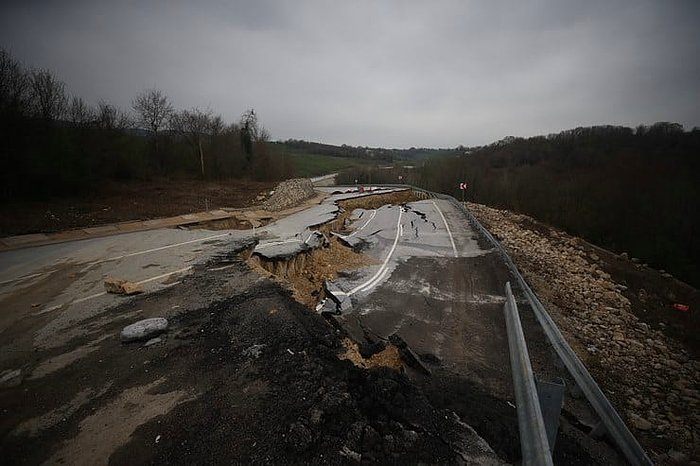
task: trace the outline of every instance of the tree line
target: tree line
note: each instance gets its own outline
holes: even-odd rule
[[[291,161],[274,153],[268,143],[270,136],[253,109],[245,111],[238,122],[227,123],[222,116],[207,108],[176,109],[169,97],[159,89],[144,90],[136,94],[129,109],[122,109],[106,101],[91,105],[79,96],[68,96],[65,84],[49,70],[28,68],[4,49],[0,49],[0,154],[3,168],[1,177],[0,200],[4,201],[81,193],[95,189],[108,179],[120,181],[165,176],[199,177],[213,179],[246,177],[258,180],[277,180],[292,176],[294,169]]]
[[[641,259],[658,269],[665,269],[696,287],[700,287],[700,184],[697,177],[700,172],[700,128],[686,131],[677,123],[660,122],[653,125],[633,128],[614,126],[578,128],[551,135],[526,138],[508,138],[492,145],[469,151],[464,155],[429,160],[420,171],[418,183],[427,188],[459,196],[458,183],[462,181],[468,183],[467,200],[526,214],[618,253],[626,252]]]

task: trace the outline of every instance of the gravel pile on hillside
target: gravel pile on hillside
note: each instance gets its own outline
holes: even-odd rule
[[[676,464],[698,459],[700,451],[700,395],[698,391],[700,380],[700,364],[680,343],[642,321],[632,311],[632,303],[623,294],[628,288],[618,283],[604,270],[606,262],[584,241],[538,223],[528,217],[469,203],[468,208],[502,243],[545,305],[578,354],[636,434],[658,463]]]
[[[276,187],[269,199],[263,203],[263,208],[270,211],[277,211],[298,205],[301,202],[314,196],[314,190],[311,180],[302,178],[283,181]]]

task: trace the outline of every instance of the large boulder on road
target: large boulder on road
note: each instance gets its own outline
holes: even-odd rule
[[[122,342],[126,343],[131,342],[148,340],[166,331],[168,327],[168,321],[164,318],[159,317],[157,318],[151,318],[142,320],[127,326],[123,329],[120,336]]]

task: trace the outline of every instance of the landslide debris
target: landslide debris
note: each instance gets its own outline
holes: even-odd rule
[[[628,259],[597,248],[579,239],[540,223],[526,216],[469,203],[468,207],[482,224],[498,238],[541,300],[569,342],[644,446],[654,461],[660,464],[675,464],[679,455],[687,459],[700,459],[700,363],[697,358],[697,348],[692,344],[697,328],[692,316],[673,309],[671,303],[677,299],[697,300],[698,291]],[[675,326],[686,326],[685,335],[668,331]],[[638,288],[642,282],[647,288]]]
[[[314,196],[315,192],[311,180],[304,178],[300,178],[283,181],[276,187],[271,195],[263,204],[263,208],[270,211],[279,211],[296,205],[305,200]]]
[[[266,276],[270,274],[277,280],[290,289],[297,301],[313,309],[319,301],[325,297],[324,282],[336,279],[339,273],[377,264],[376,260],[369,256],[353,250],[330,232],[345,232],[353,210],[360,208],[373,209],[389,204],[404,204],[418,199],[411,190],[370,195],[339,201],[340,214],[333,220],[318,227],[318,231],[326,237],[323,247],[302,252],[291,258],[279,259],[268,259],[257,254],[245,255],[249,265],[258,272]]]
[[[302,252],[291,258],[286,259],[272,260],[254,254],[246,261],[253,269],[264,275],[271,275],[278,281],[291,290],[295,299],[302,304],[312,309],[324,296],[323,285],[325,281],[337,279],[339,270],[351,270],[375,264],[376,260],[364,254],[358,253],[345,246],[335,237],[330,237],[324,247]]]

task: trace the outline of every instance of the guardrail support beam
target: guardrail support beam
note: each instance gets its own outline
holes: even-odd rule
[[[522,464],[526,466],[533,465],[542,465],[549,466],[553,464],[546,429],[539,398],[519,316],[516,303],[509,282],[505,285],[506,299],[504,306],[512,373],[519,427],[522,459]]]

